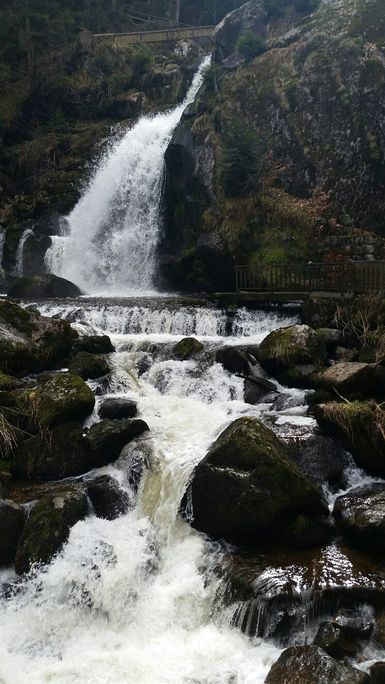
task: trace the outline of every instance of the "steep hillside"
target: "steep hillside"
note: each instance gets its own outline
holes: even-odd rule
[[[187,113],[167,153],[166,232],[163,248],[164,273],[173,284],[190,288],[232,286],[232,261],[252,263],[310,259],[371,258],[385,255],[383,246],[385,198],[385,18],[382,0],[324,0],[312,14],[309,2],[289,4],[279,12],[273,11],[274,3],[252,0],[228,16],[216,30],[216,65],[208,74],[205,90],[194,110]],[[244,47],[246,41],[257,54],[254,59]]]

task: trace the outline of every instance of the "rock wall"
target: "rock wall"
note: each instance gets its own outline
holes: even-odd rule
[[[380,258],[384,257],[385,162],[385,22],[381,0],[347,0],[322,2],[313,13],[298,13],[291,6],[278,16],[269,15],[262,0],[251,0],[225,18],[216,30],[216,54],[215,77],[211,68],[199,101],[186,115],[170,146],[167,165],[165,243],[175,262],[186,265],[186,255],[190,256],[187,286],[192,288],[211,276],[199,253],[204,247],[214,251],[216,264],[232,261],[252,263],[311,259]],[[266,44],[264,53],[248,61],[236,52],[237,40],[249,29]],[[182,160],[181,135],[186,144],[186,154],[189,160],[184,170],[189,179],[185,194],[174,191],[176,182],[173,160],[177,148]],[[235,183],[228,182],[230,170],[236,182],[243,155],[248,175],[246,187],[237,188]],[[369,236],[364,241],[369,248],[362,249],[362,234]],[[221,285],[227,288],[230,280],[226,276]],[[237,146],[241,157],[237,159]]]

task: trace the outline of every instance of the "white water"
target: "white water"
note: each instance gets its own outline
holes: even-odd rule
[[[168,341],[177,340],[183,337],[192,336],[209,341],[218,341],[226,336],[226,343],[239,343],[245,342],[257,344],[271,331],[291,324],[297,320],[292,312],[281,312],[252,311],[245,308],[238,309],[231,318],[222,309],[193,305],[179,305],[177,297],[173,300],[167,300],[162,306],[162,300],[148,300],[148,303],[138,303],[134,300],[92,300],[82,299],[75,302],[55,301],[36,304],[43,315],[56,316],[82,325],[96,333],[107,333],[115,335],[127,335],[138,340]]]
[[[164,155],[169,142],[185,108],[194,100],[203,80],[205,70],[210,60],[209,56],[203,62],[195,77],[184,102],[171,111],[141,118],[119,141],[115,143],[100,162],[88,187],[67,220],[68,226],[68,235],[54,238],[52,246],[47,252],[46,261],[49,270],[74,282],[86,291],[94,293],[127,294],[139,291],[143,293],[155,290],[155,255],[160,229],[160,206],[163,178]]]
[[[150,468],[143,477],[136,509],[114,521],[101,520],[91,515],[72,529],[69,541],[57,558],[43,571],[24,581],[23,588],[11,601],[0,601],[0,681],[4,684],[118,684],[262,684],[271,665],[279,655],[279,649],[271,643],[249,638],[230,625],[234,607],[224,607],[219,599],[221,582],[210,568],[220,561],[220,553],[178,516],[179,504],[191,473],[219,432],[233,419],[244,414],[269,417],[269,405],[249,406],[243,403],[243,380],[229,374],[218,363],[202,369],[197,361],[156,361],[143,377],[137,378],[135,365],[144,353],[138,351],[118,351],[137,338],[126,335],[113,339],[119,350],[110,357],[115,367],[108,392],[135,399],[151,430],[135,447],[127,447],[116,464],[102,470],[116,476],[126,488],[125,462],[131,449],[145,449],[150,455]]]
[[[2,266],[2,262],[3,256],[4,246],[6,234],[5,230],[1,227],[0,228],[0,270]]]
[[[26,229],[23,233],[20,239],[17,250],[16,255],[16,262],[14,271],[14,275],[20,277],[23,275],[24,269],[24,250],[25,244],[27,240],[30,236],[34,234],[32,229]]]

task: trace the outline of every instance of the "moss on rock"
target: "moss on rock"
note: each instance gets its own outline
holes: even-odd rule
[[[61,422],[76,420],[82,420],[92,413],[95,403],[95,398],[92,391],[80,376],[71,373],[61,373],[40,384],[32,390],[24,394],[26,405],[32,414],[36,416],[38,425],[42,428],[47,428]]]
[[[69,370],[73,373],[79,376],[85,380],[90,379],[96,379],[110,372],[110,366],[104,357],[99,354],[84,352],[80,352],[69,362]]]
[[[186,360],[192,357],[204,350],[204,345],[194,338],[190,337],[183,339],[175,345],[173,351],[175,355],[181,360]]]

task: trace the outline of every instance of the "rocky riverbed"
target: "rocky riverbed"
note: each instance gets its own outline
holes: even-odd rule
[[[8,300],[0,300],[0,327],[2,355],[0,403],[1,423],[0,524],[2,675],[6,682],[21,682],[33,664],[32,682],[43,682],[48,675],[63,683],[71,682],[70,667],[79,682],[101,681],[119,652],[112,680],[120,683],[135,666],[138,682],[173,682],[265,682],[379,682],[384,654],[385,569],[382,552],[385,517],[385,485],[382,458],[385,442],[382,426],[382,364],[341,359],[361,352],[338,326],[315,329],[298,322],[293,313],[223,312],[198,301],[78,300],[38,300],[20,305]],[[88,629],[106,655],[90,662]],[[174,648],[183,649],[182,661],[169,665]]]

